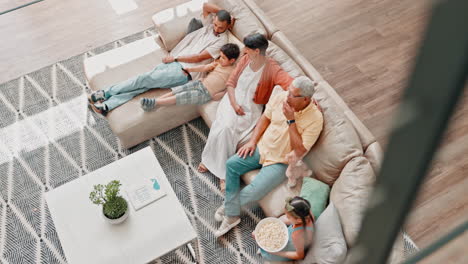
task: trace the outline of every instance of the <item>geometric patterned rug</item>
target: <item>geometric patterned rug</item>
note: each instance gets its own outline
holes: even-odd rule
[[[201,263],[262,263],[261,258],[256,253],[257,247],[250,235],[256,224],[264,215],[260,208],[254,207],[243,211],[241,224],[218,241],[214,236],[214,232],[218,226],[213,217],[215,210],[223,201],[217,179],[209,173],[200,174],[196,170],[208,133],[208,128],[200,117],[130,149],[123,149],[110,129],[106,120],[88,109],[86,95],[89,93],[83,71],[83,59],[154,34],[150,29],[66,60],[0,85],[0,263],[67,263],[44,197],[44,193],[148,146],[152,148],[170,183],[187,214],[199,237]],[[191,263],[191,257],[185,246],[153,262],[158,263]],[[408,253],[416,248],[408,237],[405,241]]]

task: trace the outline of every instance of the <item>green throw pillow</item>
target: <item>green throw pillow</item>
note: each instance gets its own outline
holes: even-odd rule
[[[313,178],[304,177],[301,191],[300,196],[304,198],[310,202],[312,212],[316,220],[317,220],[320,215],[326,207],[330,191],[330,187],[326,184],[320,181]]]

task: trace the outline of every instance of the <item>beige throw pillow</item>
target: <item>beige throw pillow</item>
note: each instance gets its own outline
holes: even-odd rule
[[[314,263],[321,264],[336,264],[341,263],[345,260],[347,252],[347,246],[344,238],[339,215],[333,203],[331,201],[318,219],[314,227],[314,239],[311,247],[308,251],[304,260],[300,261],[299,264],[310,264]]]
[[[352,159],[344,168],[340,176],[336,181],[332,188],[330,197],[332,202],[335,204],[341,219],[344,233],[348,246],[352,247],[356,240],[361,227],[362,218],[373,186],[375,182],[375,175],[370,163],[366,158],[361,156]]]

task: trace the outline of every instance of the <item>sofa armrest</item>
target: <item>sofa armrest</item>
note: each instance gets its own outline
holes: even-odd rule
[[[346,108],[344,112],[345,115],[350,121],[353,125],[359,137],[364,150],[366,149],[372,144],[376,142],[376,140],[374,136],[369,130],[355,114],[346,106]]]
[[[279,30],[261,8],[252,0],[244,0],[244,2],[255,15],[261,23],[262,23],[266,30],[268,40],[269,39],[271,39],[274,33],[278,31],[280,31]]]
[[[383,160],[383,155],[384,157],[383,151],[379,143],[378,142],[374,142],[368,146],[365,152],[365,157],[369,160],[372,167],[376,175],[378,177],[381,166],[381,164]]]
[[[200,18],[201,16],[203,5],[204,0],[192,0],[192,1],[161,11],[153,15],[152,19],[156,29],[158,32],[164,46],[163,48],[169,52],[184,38],[187,32],[187,28],[189,23],[191,19],[195,17]]]

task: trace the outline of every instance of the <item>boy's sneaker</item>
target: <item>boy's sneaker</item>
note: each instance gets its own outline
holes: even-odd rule
[[[156,100],[153,98],[141,98],[140,101],[141,108],[146,112],[153,110],[156,108]]]
[[[105,101],[105,94],[104,90],[99,90],[97,91],[92,93],[88,98],[90,103],[93,104],[98,102],[103,103],[101,102]]]
[[[100,114],[104,116],[106,116],[109,110],[108,109],[107,105],[103,103],[99,103],[99,102],[94,104],[90,103],[89,105],[94,112]]]
[[[224,206],[220,206],[216,211],[214,217],[217,222],[219,222],[223,221],[225,214],[224,212],[225,210]]]

